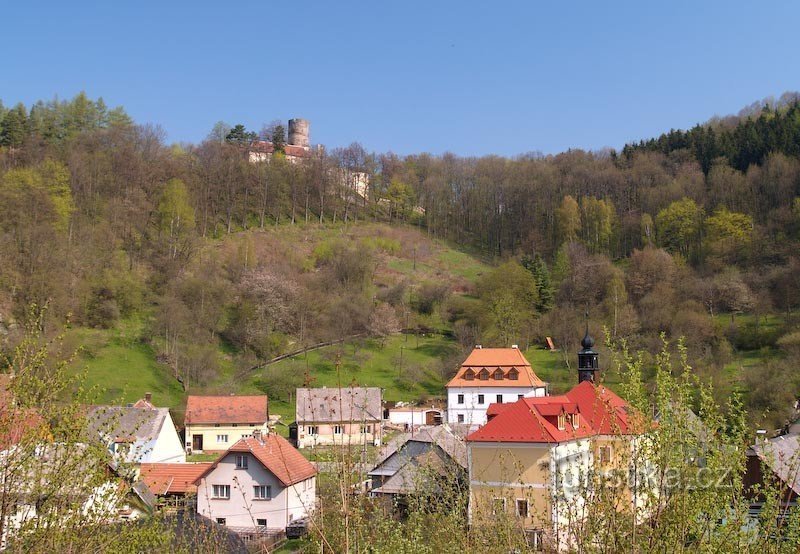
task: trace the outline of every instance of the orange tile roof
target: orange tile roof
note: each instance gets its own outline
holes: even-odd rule
[[[232,452],[253,454],[260,463],[278,478],[284,486],[289,486],[307,479],[316,475],[318,470],[295,448],[284,438],[274,433],[270,433],[258,439],[252,437],[242,438],[233,445],[214,462],[195,482],[196,484],[213,470],[228,454]]]
[[[475,348],[463,363],[456,374],[447,385],[447,387],[543,387],[547,384],[539,378],[533,371],[530,364],[518,348]],[[494,379],[494,372],[499,369],[503,372],[503,380]],[[490,377],[485,380],[479,378],[480,373],[485,369]],[[509,374],[514,370],[518,373],[517,379],[509,379]],[[473,379],[465,379],[465,374],[471,371],[474,375]]]
[[[254,396],[239,396],[230,395],[226,396],[188,396],[184,421],[186,425],[216,423],[224,424],[239,423],[249,423],[264,424],[268,419],[268,399],[266,395]]]
[[[534,442],[557,443],[595,435],[626,434],[630,432],[627,409],[627,403],[609,389],[601,385],[597,386],[585,380],[564,395],[545,397],[525,398],[499,409],[493,404],[488,407],[487,414],[491,412],[493,416],[485,425],[467,437],[468,442]],[[573,427],[570,422],[566,422],[565,429],[558,429],[558,417],[560,413],[571,414],[579,414],[577,427]]]
[[[180,494],[195,493],[197,488],[195,482],[206,470],[212,466],[212,462],[204,462],[202,463],[142,463],[140,470],[140,478],[155,495]]]

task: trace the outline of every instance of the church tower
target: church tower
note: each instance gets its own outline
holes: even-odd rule
[[[579,383],[585,381],[596,382],[596,373],[599,369],[598,360],[598,353],[593,348],[594,344],[594,339],[590,336],[588,326],[588,319],[587,322],[585,335],[581,342],[582,349],[578,353],[578,379]]]

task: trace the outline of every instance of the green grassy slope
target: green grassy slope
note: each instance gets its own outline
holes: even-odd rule
[[[78,355],[73,365],[76,371],[85,371],[85,384],[89,387],[95,387],[99,390],[98,403],[123,403],[132,402],[143,397],[146,392],[153,393],[155,402],[160,406],[176,407],[181,405],[185,398],[181,385],[170,375],[166,367],[156,361],[155,354],[150,346],[140,341],[142,322],[137,320],[122,322],[118,329],[109,330],[78,328],[70,330],[66,337],[67,345],[72,349],[79,347]]]
[[[448,283],[455,294],[470,293],[475,282],[489,267],[486,263],[441,241],[430,238],[416,228],[368,223],[347,225],[307,225],[285,226],[234,234],[219,240],[209,240],[204,246],[220,256],[226,252],[236,252],[243,240],[251,240],[255,256],[267,261],[277,253],[301,260],[310,257],[318,243],[340,237],[373,245],[377,263],[374,275],[375,286],[389,286],[403,280],[413,284],[431,281]],[[398,335],[388,338],[383,345],[376,339],[326,348],[276,364],[280,368],[304,371],[307,366],[312,379],[311,386],[335,386],[340,383],[383,387],[388,400],[412,400],[424,395],[442,395],[444,382],[441,360],[458,351],[454,339],[439,335],[414,337]],[[71,329],[67,336],[68,347],[82,349],[73,366],[76,371],[86,370],[86,384],[103,390],[96,401],[106,403],[128,403],[142,397],[145,392],[152,392],[155,403],[181,412],[186,395],[167,367],[157,361],[153,347],[141,340],[146,327],[144,320],[140,318],[120,322],[116,329],[90,329],[78,327]],[[233,358],[237,355],[221,343],[219,355],[221,370],[218,379],[204,387],[191,387],[190,393],[222,393],[259,394],[263,371],[241,377],[237,375]],[[287,399],[271,399],[271,410],[287,421],[294,420],[294,404]],[[334,353],[340,350],[341,361],[337,375]],[[430,325],[441,329],[444,324],[431,318]]]

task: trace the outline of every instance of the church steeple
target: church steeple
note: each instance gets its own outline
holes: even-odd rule
[[[581,342],[582,349],[578,353],[578,379],[579,383],[586,381],[595,382],[595,373],[599,370],[598,359],[598,353],[593,348],[595,343],[593,338],[589,335],[588,318],[588,311],[586,314],[586,328],[585,335]]]

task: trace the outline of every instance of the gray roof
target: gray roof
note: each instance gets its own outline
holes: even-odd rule
[[[315,422],[324,423],[370,421],[382,421],[382,406],[381,389],[376,387],[324,387],[322,388],[298,388],[296,392],[296,421],[301,422]]]
[[[165,420],[169,413],[168,408],[159,408],[153,409],[111,406],[96,406],[91,408],[87,418],[90,431],[112,439],[123,438],[134,438],[141,441],[148,441],[155,440],[158,436]]]
[[[426,443],[410,441],[401,449],[384,462],[383,466],[368,474],[372,476],[380,475],[388,478],[382,485],[370,491],[377,494],[411,494],[417,491],[419,486],[424,482],[432,483],[434,489],[438,488],[438,483],[428,481],[431,477],[452,475],[459,470],[459,466],[450,455],[434,443]],[[390,469],[394,473],[386,473],[380,469]],[[461,471],[466,475],[466,469],[462,466]],[[424,449],[418,447],[423,444],[428,446]],[[413,445],[418,445],[415,449]]]
[[[397,452],[410,447],[410,443],[428,443],[437,445],[451,458],[462,467],[467,468],[467,450],[464,440],[447,424],[433,426],[422,426],[413,433],[402,433],[392,439],[381,452],[375,466],[375,470]]]
[[[800,494],[800,435],[794,434],[780,436],[755,444],[752,448],[758,457],[774,472],[776,476],[797,494]]]

